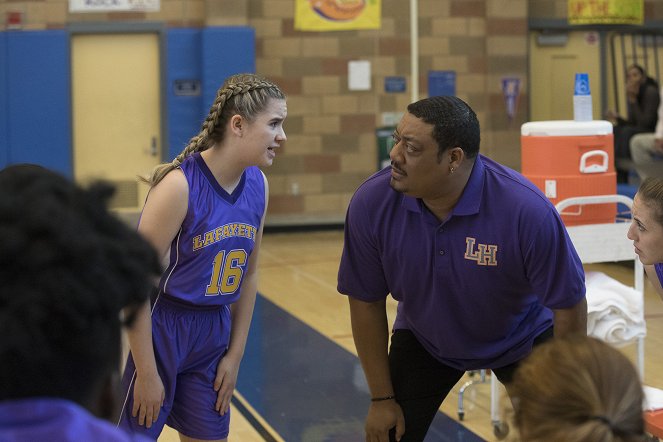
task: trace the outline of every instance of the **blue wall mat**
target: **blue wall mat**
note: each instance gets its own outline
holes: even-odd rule
[[[31,31],[7,32],[7,88],[8,130],[9,148],[8,163],[30,162],[43,165],[72,177],[71,109],[69,40],[66,30],[53,30],[51,31]]]
[[[190,138],[198,133],[205,116],[201,111],[202,107],[201,30],[197,29],[170,29],[167,33],[167,100],[169,148],[167,161],[170,161],[181,152]]]
[[[6,78],[7,78],[7,32],[0,32],[0,168],[5,167],[8,162],[8,129],[7,124],[8,112],[7,95],[8,91]]]
[[[217,91],[227,77],[233,74],[245,72],[255,73],[255,29],[248,27],[214,27],[203,29],[202,34],[202,91],[203,95],[202,110],[204,116],[208,115],[209,109],[214,101]]]

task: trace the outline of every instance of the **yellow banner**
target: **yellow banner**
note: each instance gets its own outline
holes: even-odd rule
[[[644,0],[568,0],[568,20],[569,24],[577,25],[592,24],[620,24],[641,25],[644,21]]]
[[[294,25],[295,29],[303,31],[323,31],[369,29],[381,29],[381,0],[295,0],[295,20]]]

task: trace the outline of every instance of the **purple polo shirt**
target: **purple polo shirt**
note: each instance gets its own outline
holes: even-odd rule
[[[585,297],[584,271],[580,260],[553,205],[534,185],[518,173],[479,154],[463,193],[448,219],[441,222],[417,199],[395,192],[390,186],[390,168],[383,169],[366,180],[352,198],[346,217],[344,246],[338,277],[338,292],[368,302],[384,299],[390,293],[399,303],[394,328],[411,330],[426,349],[441,362],[461,370],[501,367],[522,359],[531,351],[533,340],[552,324],[552,309],[570,308]]]
[[[663,286],[663,263],[655,263],[654,266],[656,273],[657,276],[662,286]]]
[[[107,442],[147,442],[151,440],[142,436],[129,434],[107,421],[96,417],[79,405],[70,401],[54,398],[28,398],[24,399],[0,401],[0,442],[9,442],[40,441],[75,442],[84,441]]]

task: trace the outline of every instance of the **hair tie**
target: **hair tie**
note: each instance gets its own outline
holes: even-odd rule
[[[625,430],[616,427],[614,423],[605,415],[589,415],[590,420],[597,420],[603,423],[609,427],[612,432],[616,435],[621,436],[637,435],[641,434],[633,431]]]
[[[607,425],[611,428],[613,428],[613,425],[611,420],[607,417],[603,415],[592,415],[588,417],[591,419],[589,420],[597,420]]]

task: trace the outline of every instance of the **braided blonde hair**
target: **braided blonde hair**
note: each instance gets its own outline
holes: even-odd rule
[[[184,160],[194,152],[202,152],[223,140],[226,124],[232,116],[237,114],[250,121],[266,108],[269,99],[285,99],[285,95],[277,85],[257,75],[244,73],[234,75],[228,78],[217,92],[215,100],[211,107],[208,115],[202,125],[201,131],[190,139],[183,151],[171,162],[158,165],[153,171],[150,177],[141,179],[153,187],[157,184],[172,170],[180,166]]]

